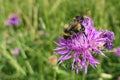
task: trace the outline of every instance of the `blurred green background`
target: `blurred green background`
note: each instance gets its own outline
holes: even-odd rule
[[[77,15],[83,14],[91,16],[93,19],[96,27],[100,30],[107,29],[114,32],[115,36],[114,47],[119,46],[120,44],[119,39],[120,41],[120,0],[0,0],[0,80],[117,80],[120,75],[120,58],[116,56],[112,53],[104,53],[108,56],[107,58],[100,56],[98,58],[101,62],[102,63],[98,65],[96,69],[92,69],[90,65],[89,67],[87,76],[86,74],[85,76],[83,71],[78,74],[75,73],[75,71],[71,71],[70,66],[72,65],[68,62],[63,63],[60,65],[53,65],[48,61],[50,61],[48,58],[55,54],[53,49],[57,46],[55,46],[54,41],[57,41],[57,38],[61,37],[62,35],[61,33],[63,29],[64,24],[68,23]],[[21,22],[19,26],[15,29],[13,27],[9,27],[5,25],[5,22],[12,13],[14,13],[18,15]],[[20,54],[16,55],[14,55],[11,53],[14,48],[19,48],[20,50]],[[103,76],[103,73],[109,74],[111,77]],[[41,34],[40,35],[39,31],[43,31],[45,33]]]

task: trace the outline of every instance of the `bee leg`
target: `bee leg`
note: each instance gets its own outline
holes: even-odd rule
[[[85,30],[85,28],[82,24],[81,26],[81,31],[84,32]]]
[[[70,31],[70,35],[71,34],[75,35],[76,33],[74,31]]]
[[[81,30],[83,34],[87,37],[86,33],[85,32],[85,28],[82,24],[82,26]]]
[[[86,38],[87,36],[85,32],[84,31],[83,33],[85,36]]]
[[[63,36],[65,40],[66,38],[66,40],[70,37],[68,36]]]

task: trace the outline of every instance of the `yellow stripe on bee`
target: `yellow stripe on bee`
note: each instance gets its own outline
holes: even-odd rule
[[[87,18],[89,17],[85,15],[82,17]]]
[[[70,34],[63,32],[61,33],[66,36],[70,36]]]
[[[74,20],[76,20],[75,16],[73,19]]]
[[[79,30],[81,29],[81,25],[79,24],[77,24],[76,29]]]
[[[65,24],[64,27],[64,28],[68,28],[69,26],[69,24]]]

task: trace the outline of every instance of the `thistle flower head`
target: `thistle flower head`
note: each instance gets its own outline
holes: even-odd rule
[[[115,39],[114,34],[114,33],[107,30],[104,30],[101,35],[101,37],[105,38],[106,39],[106,43],[105,46],[108,50],[112,50],[113,46],[111,42]]]
[[[42,30],[40,30],[39,33],[41,35],[45,34],[46,33]]]
[[[20,23],[18,16],[16,14],[12,14],[8,20],[6,20],[6,25],[9,26],[18,26]]]
[[[12,51],[12,54],[17,55],[21,52],[18,50],[20,49],[16,48]]]
[[[114,49],[114,53],[115,55],[120,57],[120,47],[118,47]]]
[[[73,35],[70,39],[67,39],[67,40],[63,38],[64,37],[59,38],[59,42],[56,42],[57,47],[58,46],[55,50],[57,50],[56,54],[58,54],[62,56],[59,59],[60,63],[61,63],[66,60],[70,59],[74,60],[72,62],[72,69],[76,68],[76,71],[77,73],[83,69],[84,69],[85,73],[87,73],[87,70],[89,63],[94,69],[98,63],[99,65],[99,60],[98,60],[92,55],[97,54],[98,54],[102,56],[106,56],[105,55],[102,51],[104,48],[104,47],[108,40],[107,40],[110,36],[109,42],[110,43],[114,40],[114,38],[113,40],[114,35],[111,36],[112,35],[107,34],[107,36],[102,35],[106,32],[102,31],[98,31],[94,26],[94,25],[93,21],[91,17],[88,17],[84,19],[81,24],[85,27],[85,34],[81,32],[76,34],[77,35]]]

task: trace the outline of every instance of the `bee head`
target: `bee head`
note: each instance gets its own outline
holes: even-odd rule
[[[83,15],[81,16],[77,16],[75,17],[77,21],[77,22],[81,23],[84,22],[82,21],[88,17],[84,15]]]

